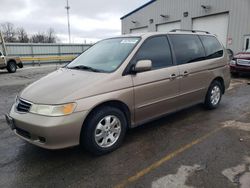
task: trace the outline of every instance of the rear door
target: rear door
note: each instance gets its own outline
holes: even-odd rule
[[[173,65],[172,56],[168,40],[166,36],[155,36],[148,39],[144,42],[133,59],[131,63],[134,64],[140,60],[151,60],[153,66],[152,70],[145,72],[135,74],[137,75],[132,75],[132,77],[134,88],[135,112],[135,122],[141,123],[153,118],[174,110],[175,108],[176,97],[178,96],[179,82],[177,78],[179,74],[178,68]]]
[[[209,78],[209,73],[208,68],[204,62],[205,58],[205,52],[203,47],[201,41],[197,35],[187,34],[168,34],[175,54],[176,65],[177,63],[180,73],[180,94],[178,102],[178,106],[181,108],[200,102],[204,99],[204,95],[206,92],[207,87]]]

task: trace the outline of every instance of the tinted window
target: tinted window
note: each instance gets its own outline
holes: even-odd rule
[[[222,57],[223,55],[223,49],[221,45],[215,37],[211,36],[200,36],[202,42],[205,49],[206,54],[207,58],[206,59],[216,58],[218,57]]]
[[[167,38],[168,37],[160,36],[159,37],[155,37],[147,39],[142,45],[141,47],[135,56],[135,57],[133,60],[133,64],[140,60],[151,60],[153,69],[156,69],[164,67],[171,66],[172,64],[172,60],[170,48]]]
[[[174,50],[176,57],[177,64],[182,64],[191,63],[197,61],[204,60],[205,54],[204,49],[200,40],[198,36],[194,35],[183,35],[177,34],[179,35],[171,35],[173,34],[169,35],[171,41],[173,45]]]

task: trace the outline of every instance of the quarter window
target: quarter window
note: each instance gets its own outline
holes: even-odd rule
[[[140,60],[151,60],[152,62],[152,67],[153,69],[157,69],[170,66],[172,65],[172,59],[170,47],[168,42],[167,37],[163,36],[157,36],[159,37],[155,37],[147,39],[142,45],[141,47],[135,56],[133,60],[133,64]]]
[[[204,60],[205,54],[204,49],[200,40],[198,36],[197,35],[179,34],[170,34],[169,37],[173,45],[174,53],[175,51],[176,60],[178,65],[195,62],[198,61]]]
[[[202,42],[205,49],[206,55],[206,59],[216,58],[224,56],[223,55],[223,49],[221,45],[215,37],[211,36],[200,36]]]

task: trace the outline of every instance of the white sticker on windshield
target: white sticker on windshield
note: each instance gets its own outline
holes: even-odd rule
[[[120,42],[123,44],[133,44],[137,43],[138,39],[125,39]]]

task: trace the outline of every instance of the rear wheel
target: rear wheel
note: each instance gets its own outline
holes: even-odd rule
[[[19,64],[18,62],[18,67],[21,68],[23,68],[23,63],[21,61]]]
[[[93,154],[97,155],[101,155],[106,153],[111,152],[118,148],[121,144],[125,136],[127,125],[127,121],[125,116],[123,112],[116,108],[107,106],[98,109],[92,112],[84,124],[81,135],[81,143],[85,148],[87,150]]]
[[[218,107],[220,103],[222,96],[222,84],[218,81],[214,81],[210,86],[207,92],[206,96],[205,103],[204,103],[206,108],[210,109],[214,109]]]
[[[17,68],[16,64],[17,63],[13,61],[9,61],[7,64],[7,69],[9,73],[15,73]]]

